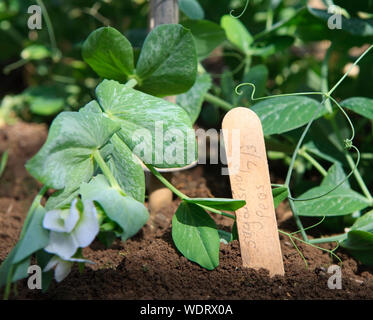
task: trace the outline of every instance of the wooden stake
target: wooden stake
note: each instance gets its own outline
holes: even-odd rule
[[[235,166],[232,160],[228,165],[233,198],[246,200],[246,206],[236,211],[237,225],[243,266],[256,269],[264,268],[269,270],[270,276],[277,275],[284,275],[284,269],[273,200],[263,132],[260,120],[254,112],[247,108],[240,107],[233,109],[226,114],[222,125],[226,152],[234,157],[240,157]],[[232,141],[232,130],[239,130],[239,152],[232,154],[234,143],[238,145],[238,141]]]
[[[179,21],[179,9],[177,0],[151,0],[150,3],[149,26],[150,30],[157,26],[161,24],[177,24]]]

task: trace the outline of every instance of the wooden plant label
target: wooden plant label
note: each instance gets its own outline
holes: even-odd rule
[[[248,108],[239,107],[233,109],[226,114],[222,123],[226,153],[232,158],[240,157],[239,161],[228,161],[228,166],[233,198],[246,200],[246,206],[236,211],[236,216],[243,266],[256,269],[264,268],[270,271],[270,276],[277,275],[284,275],[284,269],[275,213],[265,146],[263,132],[260,120],[256,114]],[[233,147],[238,141],[232,141],[233,131],[239,131],[239,152],[232,154]]]

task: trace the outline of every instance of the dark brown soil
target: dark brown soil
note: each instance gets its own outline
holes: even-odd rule
[[[88,266],[81,275],[76,267],[69,276],[59,284],[53,283],[46,294],[27,288],[26,281],[19,281],[16,299],[226,299],[373,299],[373,270],[362,266],[342,251],[337,252],[342,261],[342,290],[330,290],[326,282],[331,275],[327,273],[328,266],[333,263],[328,253],[304,244],[298,243],[299,248],[303,253],[308,264],[308,269],[287,236],[280,236],[286,275],[270,278],[265,270],[258,271],[242,268],[238,241],[225,245],[221,244],[220,259],[220,266],[212,271],[208,271],[189,261],[178,252],[171,239],[171,218],[177,207],[179,200],[174,200],[173,205],[152,216],[149,222],[138,235],[124,243],[117,240],[109,250],[98,242],[93,243],[90,248],[84,250],[85,256],[94,261],[96,265]],[[24,168],[25,163],[40,147],[46,138],[47,130],[45,126],[36,124],[25,124],[20,122],[13,126],[0,128],[0,153],[8,148],[10,155],[6,170],[0,181],[0,263],[4,259],[16,242],[27,210],[40,185],[28,175]],[[191,196],[229,196],[229,184],[226,177],[215,178],[216,168],[200,166],[192,170],[175,174],[172,182],[182,191]],[[295,231],[290,212],[286,205],[281,205],[277,212],[280,230]],[[216,221],[221,228],[227,228],[232,221],[220,218]],[[331,249],[333,245],[323,245]]]

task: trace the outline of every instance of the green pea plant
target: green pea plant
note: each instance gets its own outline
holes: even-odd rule
[[[325,82],[325,92],[307,92],[292,94],[286,94],[270,97],[267,103],[260,102],[254,105],[252,109],[260,115],[265,132],[269,135],[288,131],[306,124],[296,145],[286,177],[285,184],[278,190],[286,193],[292,212],[303,238],[298,240],[312,245],[329,242],[336,242],[349,251],[352,255],[363,263],[369,265],[373,264],[372,237],[373,198],[357,168],[361,157],[359,149],[353,145],[355,134],[355,129],[348,115],[343,108],[348,109],[371,120],[372,99],[360,97],[348,98],[340,103],[331,95],[344,80],[359,61],[372,50],[373,44],[360,56],[337,83],[329,91]],[[323,177],[321,185],[310,189],[296,198],[293,198],[290,188],[290,182],[297,155],[302,156],[314,166]],[[309,217],[323,217],[317,225],[328,219],[331,224],[338,222],[338,218],[343,217],[345,222],[349,216],[351,226],[345,229],[345,233],[335,236],[309,239],[306,233],[307,228],[303,227],[300,216]],[[353,174],[363,194],[353,191],[348,181]],[[311,154],[333,163],[327,171],[323,167]],[[299,97],[305,95],[320,95],[322,99],[321,103],[309,98]],[[273,122],[268,117],[277,116],[283,126],[274,127]],[[335,109],[331,109],[333,103],[348,120],[344,122]],[[269,110],[273,107],[278,111],[277,115],[271,115]],[[356,152],[355,161],[349,153],[350,149]],[[319,122],[311,129],[312,122],[321,117]],[[326,57],[324,68],[327,69],[327,62],[330,54],[330,50]],[[255,86],[252,95],[252,100],[261,100],[261,98],[254,98]],[[349,126],[352,132],[351,137],[347,137]],[[345,166],[350,169],[349,175],[345,173]],[[280,231],[292,238],[293,234]],[[311,138],[305,137],[309,131]],[[294,114],[294,108],[300,111]]]
[[[215,42],[208,41],[200,35],[203,24],[205,33],[211,32],[215,34],[214,40],[219,39],[219,28],[224,31],[220,39],[229,54],[239,58],[238,66],[224,71],[220,79],[220,87],[211,86],[215,94],[208,92],[204,94],[204,100],[227,111],[237,106],[247,106],[257,113],[261,120],[270,158],[285,159],[289,165],[284,184],[273,185],[273,193],[275,206],[287,199],[299,230],[291,233],[279,231],[289,238],[307,265],[306,260],[296,245],[296,240],[330,253],[333,257],[341,262],[335,251],[340,246],[348,250],[355,258],[368,265],[373,265],[373,230],[372,226],[373,202],[372,195],[363,176],[369,177],[369,167],[358,170],[361,158],[368,162],[371,154],[366,152],[362,154],[353,144],[356,131],[349,116],[350,112],[364,118],[358,128],[363,130],[363,125],[372,120],[373,100],[365,97],[353,97],[338,101],[332,95],[343,83],[356,65],[372,50],[371,46],[356,60],[330,90],[328,86],[330,61],[332,53],[340,53],[350,46],[360,46],[371,41],[373,34],[371,27],[371,19],[357,15],[356,11],[370,12],[372,5],[363,3],[357,5],[361,10],[352,9],[348,1],[323,1],[327,7],[334,4],[342,6],[349,10],[341,10],[341,30],[332,30],[328,28],[328,22],[332,15],[329,11],[302,5],[289,11],[284,19],[274,23],[275,9],[281,9],[283,1],[268,1],[270,5],[266,15],[265,29],[252,35],[244,24],[239,20],[248,8],[249,1],[245,2],[244,9],[237,15],[224,15],[219,26],[215,25],[207,27],[207,22],[200,21],[187,23],[196,39],[201,52]],[[267,61],[270,56],[287,48],[300,38],[303,42],[329,39],[332,44],[328,50],[319,71],[320,76],[309,86],[317,90],[287,94],[265,95],[269,71],[266,65],[260,63],[252,66],[252,62],[258,60]],[[315,168],[323,177],[321,184],[306,191],[305,183],[295,183],[291,181],[295,171],[305,172],[303,162],[299,160],[298,155],[308,163],[304,166]],[[320,225],[334,232],[344,230],[342,234],[335,236],[310,239],[306,231]],[[300,217],[317,218],[322,220],[309,227],[304,227]],[[337,247],[332,250],[325,249],[317,244],[336,241]],[[294,185],[298,188],[299,197],[293,197]],[[236,73],[240,84],[236,86],[234,77]],[[348,179],[353,176],[355,185],[350,184]],[[360,189],[361,193],[354,191],[355,186]],[[328,171],[323,167],[329,165]]]
[[[26,218],[18,242],[2,264],[0,270],[0,285],[5,287],[5,298],[9,296],[11,283],[26,277],[32,256],[43,271],[43,289],[46,290],[54,274],[56,281],[62,281],[68,274],[75,262],[82,269],[85,263],[90,263],[83,255],[82,249],[90,245],[96,237],[108,247],[117,236],[124,241],[136,234],[148,220],[149,214],[144,204],[145,194],[144,170],[139,159],[162,182],[182,200],[172,220],[172,236],[176,246],[183,255],[207,269],[214,269],[219,263],[220,236],[216,224],[208,212],[223,215],[234,219],[234,215],[224,211],[234,211],[245,205],[245,201],[221,198],[191,198],[180,192],[158,172],[155,168],[182,167],[196,161],[196,141],[190,115],[182,107],[164,100],[163,96],[182,94],[191,89],[197,78],[197,58],[194,40],[190,31],[180,25],[162,25],[150,31],[135,62],[134,52],[130,43],[119,31],[110,27],[102,27],[91,33],[83,45],[82,54],[84,59],[103,80],[95,89],[95,98],[78,111],[66,111],[59,114],[52,122],[46,142],[35,156],[27,162],[26,167],[30,174],[44,185],[33,201]],[[54,189],[44,205],[40,204],[48,189]]]
[[[8,151],[6,151],[2,154],[0,162],[0,179],[2,175],[3,174],[6,167],[6,166],[8,159]]]
[[[236,94],[241,95],[241,86],[249,86],[253,88],[251,96],[251,101],[264,100],[253,105],[251,109],[257,113],[261,120],[264,132],[268,136],[287,132],[306,125],[300,133],[293,153],[284,184],[275,186],[273,193],[276,205],[287,198],[299,231],[291,233],[279,230],[279,232],[289,237],[307,265],[306,261],[293,240],[302,242],[328,252],[338,260],[342,262],[334,252],[340,245],[349,251],[352,255],[363,263],[369,265],[373,263],[372,236],[373,198],[357,168],[361,157],[359,149],[353,145],[355,134],[355,128],[343,107],[351,110],[371,120],[372,99],[359,97],[349,98],[340,103],[333,98],[332,94],[361,59],[373,49],[373,44],[359,57],[333,88],[325,92],[305,92],[286,94],[282,94],[258,98],[254,98],[256,86],[252,83],[242,83],[236,87]],[[296,198],[292,197],[291,184],[291,179],[298,154],[302,156],[314,166],[323,177],[321,185],[310,189]],[[353,223],[344,233],[336,236],[309,239],[306,231],[319,225],[329,219],[329,223],[336,224],[339,217],[350,217],[349,221]],[[303,227],[300,216],[307,217],[321,217],[322,220],[308,228]],[[348,181],[353,174],[363,194],[358,193],[352,189]],[[322,166],[311,154],[333,163],[326,171]],[[338,246],[332,250],[325,249],[315,244],[337,242]],[[322,102],[304,96],[318,95],[322,97]],[[339,117],[338,109],[348,119],[343,123],[343,118]],[[349,154],[349,149],[356,152],[356,160]],[[350,167],[350,172],[346,175],[344,165]],[[343,137],[348,134],[349,128],[353,132],[351,137]],[[296,233],[301,233],[302,238],[296,237]],[[336,106],[337,110],[333,110],[331,102]],[[306,136],[309,131],[311,136],[308,140]],[[313,129],[311,126],[319,118]]]

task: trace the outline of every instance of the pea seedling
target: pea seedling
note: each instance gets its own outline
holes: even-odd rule
[[[89,36],[83,47],[83,58],[104,79],[95,89],[96,98],[77,112],[62,112],[52,122],[47,140],[41,149],[26,165],[27,170],[44,185],[31,205],[18,242],[0,267],[0,286],[6,285],[5,296],[9,295],[11,283],[27,276],[27,271],[31,257],[35,255],[38,263],[44,271],[43,277],[50,278],[53,267],[56,281],[61,281],[67,276],[74,262],[81,266],[88,262],[83,256],[82,249],[90,244],[96,237],[108,246],[118,236],[124,241],[136,234],[148,220],[149,214],[144,204],[145,189],[144,174],[139,158],[152,173],[182,200],[172,222],[172,235],[176,246],[187,258],[208,269],[214,269],[219,263],[219,251],[220,239],[216,224],[207,211],[235,218],[220,210],[234,211],[246,204],[243,200],[190,198],[171,185],[155,168],[183,167],[196,160],[195,138],[190,117],[184,109],[161,98],[163,96],[183,93],[193,87],[197,72],[196,50],[191,33],[180,25],[161,25],[151,31],[145,41],[135,68],[133,50],[130,43],[121,33],[110,27],[98,29]],[[40,202],[48,188],[57,190],[47,201],[44,208]]]

